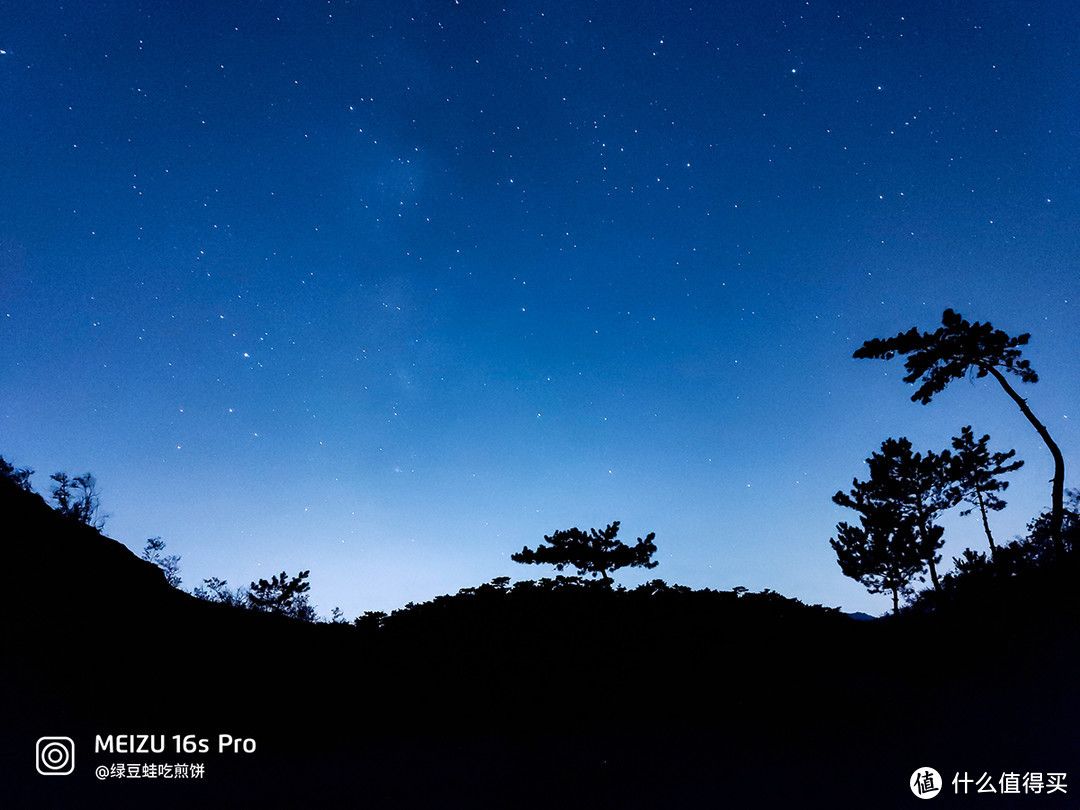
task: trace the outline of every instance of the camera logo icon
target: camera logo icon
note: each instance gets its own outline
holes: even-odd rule
[[[36,745],[36,758],[35,762],[38,773],[42,775],[70,775],[74,769],[74,741],[68,737],[47,737],[38,738]]]

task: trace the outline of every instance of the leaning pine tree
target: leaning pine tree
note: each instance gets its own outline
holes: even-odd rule
[[[1025,333],[1015,337],[994,329],[990,323],[969,323],[950,308],[943,312],[941,328],[932,333],[920,333],[916,327],[890,338],[868,340],[853,354],[855,358],[890,359],[898,354],[906,355],[907,383],[922,382],[910,399],[926,404],[953,380],[960,379],[973,372],[976,377],[992,376],[1019,408],[1044,441],[1054,460],[1051,519],[1049,529],[1055,555],[1061,560],[1065,551],[1062,535],[1065,467],[1061,451],[1044,424],[1036,418],[1024,399],[1009,383],[1006,374],[1018,377],[1025,383],[1037,383],[1038,377],[1028,361],[1021,358],[1020,347],[1027,344],[1030,335]]]

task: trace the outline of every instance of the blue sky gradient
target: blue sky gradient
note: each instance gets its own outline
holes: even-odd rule
[[[755,4],[585,3],[504,7],[490,2],[328,2],[55,4],[14,0],[0,29],[4,190],[0,219],[0,451],[48,491],[48,473],[93,471],[101,484],[108,533],[135,549],[160,534],[190,587],[213,575],[237,585],[284,570],[311,569],[312,597],[322,613],[386,610],[503,576],[541,576],[508,556],[557,529],[621,523],[629,539],[656,531],[660,568],[618,575],[628,585],[653,577],[696,587],[748,587],[878,614],[890,605],[842,576],[827,541],[850,512],[831,504],[886,437],[908,436],[918,450],[943,449],[966,423],[1025,460],[993,525],[1007,540],[1048,504],[1051,461],[1039,438],[993,382],[956,383],[927,407],[911,403],[901,364],[850,359],[863,340],[937,325],[945,307],[1033,339],[1026,353],[1042,380],[1023,391],[1071,461],[1076,458],[1078,238],[1077,6],[1066,2],[772,2]],[[976,518],[947,517],[945,559],[986,543]]]

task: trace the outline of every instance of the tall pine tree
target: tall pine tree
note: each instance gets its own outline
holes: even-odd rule
[[[880,453],[874,453],[867,461],[871,477],[865,481],[854,480],[850,495],[837,491],[832,500],[839,505],[854,509],[872,520],[875,524],[887,519],[894,521],[914,538],[920,555],[929,569],[932,582],[936,591],[941,588],[936,566],[942,559],[938,551],[942,544],[943,529],[933,523],[937,516],[955,504],[947,476],[948,455],[931,452],[924,454],[912,452],[911,443],[906,438],[890,439],[883,441]]]
[[[949,477],[953,480],[952,495],[957,502],[964,501],[971,507],[960,512],[961,516],[966,516],[978,509],[992,555],[996,555],[997,550],[988,520],[988,511],[1001,511],[1007,503],[997,494],[1005,491],[1010,483],[999,477],[1021,468],[1025,462],[1019,460],[1009,463],[1017,451],[991,453],[988,448],[989,435],[984,435],[976,442],[971,426],[964,426],[959,437],[952,438],[953,451],[949,467]]]

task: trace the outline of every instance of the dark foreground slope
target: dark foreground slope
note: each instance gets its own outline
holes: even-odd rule
[[[57,516],[41,499],[0,481],[4,576],[0,672],[4,806],[19,807],[902,807],[917,801],[907,786],[914,769],[930,765],[946,776],[1061,771],[1080,781],[1077,619],[1071,576],[1052,572],[984,602],[899,621],[860,622],[772,594],[696,592],[660,587],[621,594],[580,587],[485,587],[396,613],[380,627],[314,626],[199,601],[168,587],[159,571],[100,533]],[[76,750],[71,775],[38,775],[34,762],[37,740],[46,736],[71,738]],[[1010,806],[1073,807],[1079,782],[1065,795],[937,797],[939,804],[991,799]],[[117,751],[118,735],[144,734],[165,752]],[[218,752],[221,734],[254,740],[255,752]],[[203,765],[202,779],[179,779],[177,765]],[[117,778],[117,766],[133,766],[140,776]],[[109,737],[113,751],[94,750]]]

